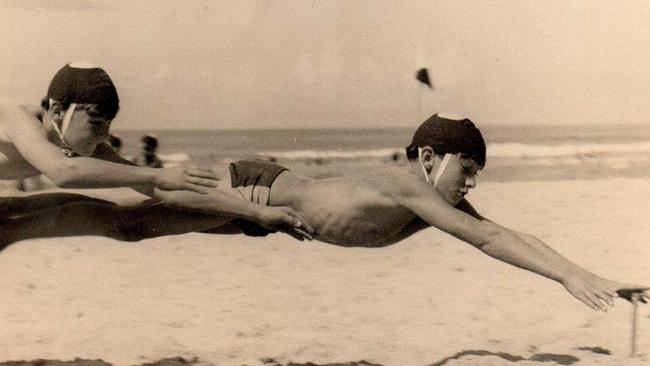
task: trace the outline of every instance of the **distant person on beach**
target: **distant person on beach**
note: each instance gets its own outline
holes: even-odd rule
[[[108,143],[119,156],[121,154],[122,142],[121,138],[116,135],[112,134],[109,134]]]
[[[139,155],[135,158],[134,162],[138,165],[153,168],[163,168],[163,163],[157,155],[158,144],[158,140],[155,136],[148,134],[141,137],[142,149]]]
[[[0,179],[19,180],[43,173],[58,186],[68,188],[91,188],[130,187],[155,199],[135,207],[124,207],[78,194],[54,193],[0,198],[0,247],[24,238],[71,235],[96,234],[128,239],[165,233],[189,232],[221,225],[224,217],[244,219],[256,222],[267,228],[287,231],[301,239],[302,234],[293,232],[293,228],[311,229],[292,208],[284,207],[269,207],[230,197],[213,189],[219,183],[212,170],[195,167],[179,167],[156,169],[141,167],[120,157],[107,143],[111,122],[119,111],[119,98],[112,80],[103,69],[84,62],[67,64],[55,74],[40,107],[28,107],[5,101],[0,104]],[[192,192],[191,199],[200,200],[210,192],[211,213],[218,213],[220,217],[211,216],[193,217],[186,212],[188,207],[178,201],[173,202],[177,210],[167,208],[164,195],[171,193]]]
[[[433,226],[470,244],[486,254],[502,261],[533,272],[561,283],[570,294],[594,309],[606,310],[606,305],[613,305],[613,298],[617,296],[630,300],[637,295],[642,302],[648,296],[647,289],[608,280],[583,269],[557,253],[536,237],[508,229],[480,215],[464,196],[476,185],[476,176],[486,163],[486,147],[482,134],[470,120],[450,115],[433,115],[415,131],[411,143],[406,149],[408,164],[404,166],[389,165],[372,173],[324,179],[313,179],[299,175],[275,163],[263,161],[237,161],[217,173],[227,184],[219,185],[217,189],[236,197],[271,206],[288,206],[296,210],[313,226],[315,239],[342,246],[380,247],[397,242],[425,228]],[[239,223],[229,231],[257,235],[265,235],[264,229],[253,223],[246,225]],[[170,193],[167,202],[189,202],[188,193]],[[209,199],[193,202],[193,209],[210,210]],[[229,224],[224,224],[219,231],[228,232]]]

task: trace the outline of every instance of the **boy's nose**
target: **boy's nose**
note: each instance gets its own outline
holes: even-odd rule
[[[472,188],[476,187],[476,178],[475,176],[471,176],[466,178],[465,185],[470,188]]]

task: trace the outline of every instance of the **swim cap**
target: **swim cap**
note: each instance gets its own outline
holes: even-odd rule
[[[471,120],[465,118],[448,116],[443,117],[435,114],[424,122],[415,132],[411,144],[406,148],[407,156],[411,161],[418,157],[418,153],[417,148],[428,146],[434,149],[436,154],[445,154],[449,153],[454,154],[460,153],[465,154],[474,159],[480,166],[484,166],[486,161],[486,146],[480,131]]]
[[[87,63],[72,63],[66,65],[57,72],[51,81],[47,93],[47,98],[52,99],[67,106],[71,103],[76,103],[81,104],[86,103],[98,105],[100,110],[109,118],[114,118],[119,108],[119,100],[116,89],[111,79],[103,69]]]

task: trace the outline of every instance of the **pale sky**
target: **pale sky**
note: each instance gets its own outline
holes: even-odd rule
[[[418,125],[422,117],[437,111],[450,111],[470,117],[480,125],[583,124],[648,124],[650,120],[650,1],[514,1],[228,1],[0,0],[0,96],[37,104],[55,72],[69,61],[88,60],[106,69],[117,85],[122,107],[114,126],[119,129],[188,128],[237,128],[406,127]],[[423,89],[413,77],[419,67],[427,67],[436,90]]]

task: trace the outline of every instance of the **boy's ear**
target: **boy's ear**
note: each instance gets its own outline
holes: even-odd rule
[[[422,155],[422,162],[425,168],[425,169],[430,170],[432,169],[434,164],[435,152],[431,147],[427,146],[421,148],[422,150],[421,157]]]
[[[53,120],[54,118],[57,122],[62,121],[65,113],[65,111],[60,103],[54,101],[50,103],[48,111],[52,117]]]

